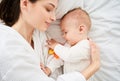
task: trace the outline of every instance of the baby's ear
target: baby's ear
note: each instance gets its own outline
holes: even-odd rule
[[[79,28],[79,30],[82,34],[85,30],[86,26],[84,25],[80,25]]]

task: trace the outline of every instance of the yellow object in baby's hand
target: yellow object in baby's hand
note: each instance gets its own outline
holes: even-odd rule
[[[54,55],[55,58],[58,59],[59,59],[59,56],[55,54],[54,50],[50,48],[48,51],[49,54]]]

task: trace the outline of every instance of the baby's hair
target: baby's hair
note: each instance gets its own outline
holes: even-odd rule
[[[66,15],[75,10],[80,9],[81,11],[81,8],[79,7],[77,8],[73,8],[75,9],[70,10],[66,13],[65,14],[61,19],[62,21]]]
[[[73,11],[78,10],[82,11],[83,14],[85,14],[86,17],[89,19],[86,21],[87,23],[86,24],[88,28],[89,31],[91,26],[91,20],[89,14],[84,10],[79,7],[78,8],[75,8],[67,12],[66,14],[61,18],[61,22],[68,14],[72,13]],[[73,15],[73,17],[78,18],[78,16],[80,17],[81,14],[81,12],[76,12],[79,13],[78,15],[76,14],[76,15]],[[80,14],[80,15],[79,14]]]

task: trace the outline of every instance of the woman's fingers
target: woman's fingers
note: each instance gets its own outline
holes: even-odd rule
[[[91,62],[92,64],[96,64],[96,66],[100,67],[100,52],[98,46],[97,46],[95,42],[94,44],[94,42],[90,40],[90,42],[91,50],[90,48],[91,53],[90,51],[91,55]]]

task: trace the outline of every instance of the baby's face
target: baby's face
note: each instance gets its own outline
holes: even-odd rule
[[[67,20],[63,20],[61,23],[61,27],[63,34],[63,36],[68,43],[73,46],[74,45],[78,42],[79,42],[81,37],[80,38],[81,34],[80,36],[79,26],[78,28],[77,25],[73,22],[75,21],[69,20],[65,21]]]

